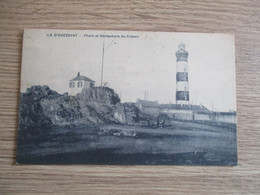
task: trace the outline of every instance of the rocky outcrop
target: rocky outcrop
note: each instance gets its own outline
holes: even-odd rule
[[[114,91],[113,89],[106,87],[96,87],[92,89],[87,89],[75,96],[69,96],[66,94],[61,95],[51,89],[47,86],[33,86],[24,93],[21,94],[20,103],[20,113],[19,122],[21,127],[32,126],[30,127],[51,126],[55,125],[62,126],[83,126],[89,126],[101,124],[117,123],[124,124],[133,124],[137,123],[141,114],[139,109],[135,105],[134,103],[128,103],[122,104],[118,95]]]
[[[48,98],[49,99],[55,99],[60,97],[60,96],[57,92],[50,90],[48,86],[33,86],[30,88],[28,88],[26,92],[20,94],[20,100],[19,121],[19,125],[23,127],[30,126],[48,126],[52,124],[51,119],[47,116],[44,113],[43,109],[41,105],[41,101]]]

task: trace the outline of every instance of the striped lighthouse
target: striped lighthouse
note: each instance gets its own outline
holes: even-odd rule
[[[188,53],[185,49],[185,45],[182,41],[178,46],[178,50],[175,55],[176,55],[176,104],[189,104],[189,93],[188,74],[188,63],[187,59],[188,57]]]

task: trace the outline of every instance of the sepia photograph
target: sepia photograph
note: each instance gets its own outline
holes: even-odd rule
[[[213,33],[188,33],[120,31],[67,30],[39,29],[25,29],[23,38],[18,135],[16,164],[84,164],[107,165],[168,165],[237,166],[236,105],[235,60],[235,39],[233,35]]]

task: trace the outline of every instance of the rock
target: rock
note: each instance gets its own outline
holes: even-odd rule
[[[34,127],[51,126],[55,125],[60,126],[90,126],[102,124],[116,123],[133,125],[139,121],[141,114],[140,110],[136,107],[134,103],[120,103],[120,99],[113,89],[106,87],[96,87],[92,89],[86,89],[81,93],[74,96],[70,96],[66,93],[61,95],[45,86],[33,86],[28,88],[26,92],[21,94],[20,105],[20,112],[19,123],[21,127],[29,126]]]
[[[60,96],[57,92],[50,90],[48,86],[42,86],[44,87],[38,86],[34,86],[32,87],[27,89],[26,93],[20,94],[20,108],[19,121],[19,125],[23,127],[28,126],[48,126],[52,125],[52,123],[49,117],[44,113],[40,103],[41,100],[45,98],[51,99],[60,97]]]

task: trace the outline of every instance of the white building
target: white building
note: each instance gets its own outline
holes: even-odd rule
[[[83,89],[90,89],[94,87],[95,81],[94,81],[89,78],[85,76],[81,76],[79,71],[78,74],[75,78],[74,78],[69,81],[69,86],[70,90],[69,91],[69,95],[73,96],[77,94],[82,92]]]
[[[137,99],[136,105],[142,112],[153,115],[158,115],[160,111],[160,103],[159,105],[158,101],[152,101]]]

